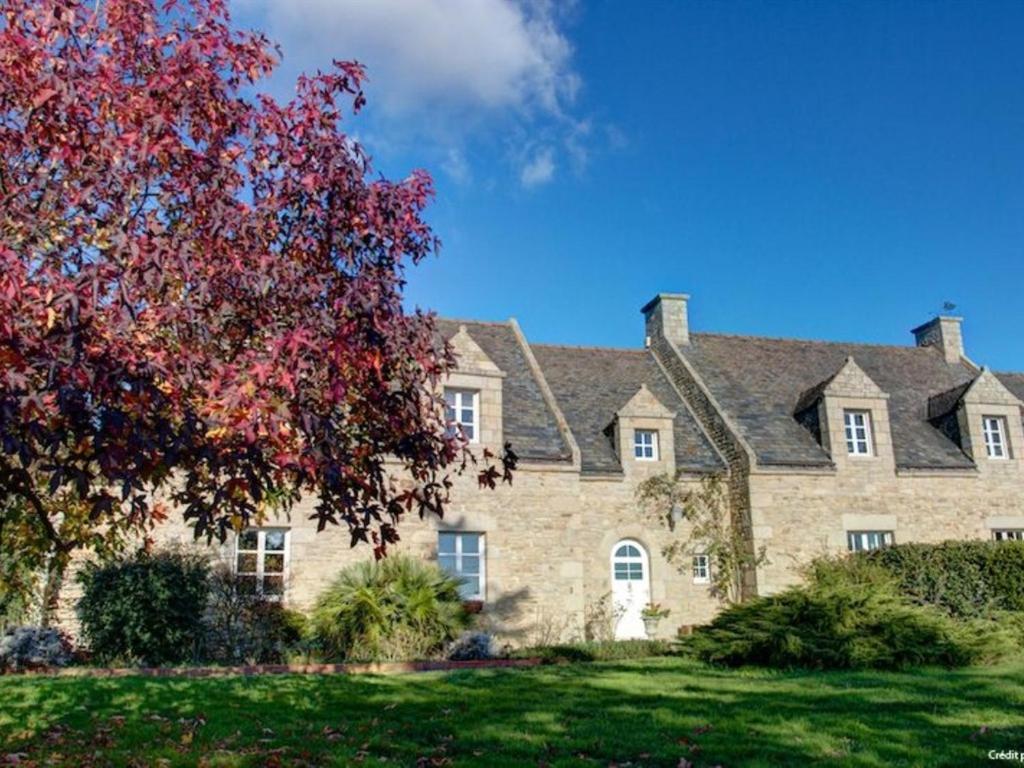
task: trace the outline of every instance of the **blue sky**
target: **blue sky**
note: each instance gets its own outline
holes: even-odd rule
[[[1024,370],[1024,116],[1024,2],[649,2],[506,0],[235,0],[236,21],[263,29],[283,45],[284,63],[270,88],[284,94],[297,71],[327,64],[331,58],[359,58],[370,67],[369,106],[348,127],[371,150],[378,170],[395,178],[418,166],[434,174],[439,194],[428,215],[444,244],[439,257],[409,273],[408,301],[454,317],[519,320],[531,341],[638,347],[642,340],[641,306],[659,290],[691,293],[691,326],[696,330],[905,344],[911,329],[953,301],[963,316],[968,355],[999,370]]]

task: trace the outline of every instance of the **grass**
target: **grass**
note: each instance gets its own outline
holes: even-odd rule
[[[22,765],[237,766],[409,765],[430,766],[683,766],[750,766],[803,765],[878,766],[990,766],[989,749],[1024,750],[1024,659],[993,667],[954,670],[928,669],[904,673],[727,671],[674,657],[636,661],[379,677],[301,676],[212,679],[164,679],[0,678],[0,766],[8,752]]]

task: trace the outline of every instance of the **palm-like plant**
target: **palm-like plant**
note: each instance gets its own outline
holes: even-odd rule
[[[328,657],[349,660],[388,660],[422,658],[435,654],[470,625],[471,615],[466,611],[459,594],[459,582],[435,565],[404,556],[392,556],[379,562],[361,562],[345,568],[319,598],[313,612],[312,631],[315,639]]]

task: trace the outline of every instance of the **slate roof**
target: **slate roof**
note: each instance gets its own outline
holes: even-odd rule
[[[465,325],[470,336],[506,375],[502,384],[503,422],[504,436],[520,458],[545,461],[571,460],[571,451],[561,434],[555,417],[549,408],[510,324],[473,321],[463,321],[440,318],[437,322],[438,330],[448,340],[457,333],[460,326]]]
[[[618,411],[629,401],[644,383],[658,400],[676,415],[673,433],[677,468],[694,471],[712,471],[725,469],[720,458],[649,352],[645,350],[573,347],[532,344],[531,348],[580,449],[582,472],[621,472],[622,468],[610,437],[605,431]]]
[[[962,364],[947,364],[939,351],[931,347],[889,346],[780,339],[700,333],[691,334],[691,344],[681,349],[754,452],[759,465],[825,467],[832,465],[829,455],[807,430],[793,416],[801,396],[816,389],[842,366],[849,355],[890,398],[888,402],[896,465],[905,468],[966,469],[975,466],[961,448],[928,421],[929,398],[962,386],[977,374]],[[1019,383],[1024,392],[1024,375]]]

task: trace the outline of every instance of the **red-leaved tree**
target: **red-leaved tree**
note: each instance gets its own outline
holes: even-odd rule
[[[436,391],[454,361],[449,348],[438,340],[431,315],[402,311],[403,270],[435,251],[437,241],[420,215],[432,192],[429,176],[418,171],[399,183],[372,178],[367,155],[340,128],[343,107],[361,108],[363,69],[340,61],[332,71],[298,79],[295,98],[286,104],[255,93],[254,85],[274,67],[273,49],[262,35],[233,31],[223,0],[170,1],[159,9],[151,0],[4,0],[0,50],[0,502],[23,504],[60,553],[82,545],[96,530],[142,531],[167,513],[154,498],[169,497],[195,525],[196,536],[221,536],[305,495],[316,496],[318,525],[346,524],[354,543],[368,541],[383,555],[403,513],[442,513],[453,474],[467,467],[465,441],[447,432]],[[507,448],[504,456],[484,458],[481,486],[509,477],[516,458]],[[68,507],[50,503],[70,493],[75,498],[75,526],[67,527]]]

